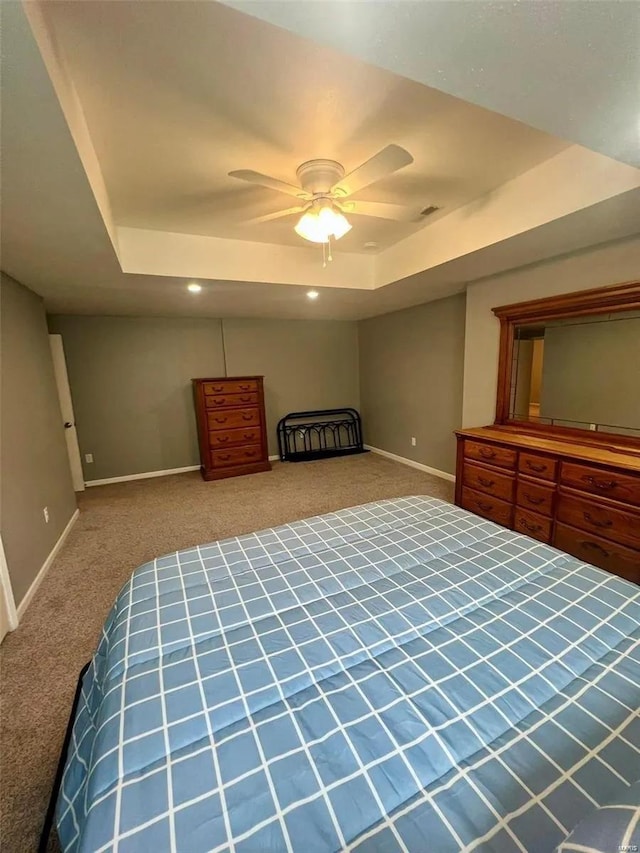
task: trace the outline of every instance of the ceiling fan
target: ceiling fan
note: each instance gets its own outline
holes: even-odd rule
[[[411,221],[416,213],[400,205],[356,200],[346,201],[353,194],[412,163],[414,158],[404,148],[391,143],[346,176],[342,165],[334,160],[314,159],[301,164],[295,172],[300,184],[296,186],[252,170],[230,171],[229,176],[287,194],[299,199],[296,206],[248,220],[245,224],[257,224],[267,222],[298,213],[302,214],[294,230],[302,237],[316,243],[330,243],[331,238],[338,239],[348,232],[352,227],[343,213],[351,213],[397,221]]]

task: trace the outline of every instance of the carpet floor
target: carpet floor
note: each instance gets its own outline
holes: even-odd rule
[[[370,453],[366,455],[298,464],[275,463],[272,472],[208,483],[202,481],[198,472],[91,488],[79,495],[80,516],[15,632],[7,636],[0,647],[0,847],[4,853],[29,853],[36,850],[79,671],[94,651],[102,625],[120,588],[137,566],[165,553],[366,502],[412,494],[425,494],[452,501],[453,484]],[[53,838],[48,849],[57,850],[57,842]]]

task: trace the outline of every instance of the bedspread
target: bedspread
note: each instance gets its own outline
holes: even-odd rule
[[[67,851],[238,851],[376,851],[551,851],[580,820],[640,777],[640,587],[437,499],[414,496],[365,505],[164,556],[136,570],[117,598],[84,681],[57,808],[57,824],[62,846]]]

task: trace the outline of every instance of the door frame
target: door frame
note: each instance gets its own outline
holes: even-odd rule
[[[15,630],[18,626],[18,616],[5,554],[1,535],[0,537],[0,593],[1,597],[0,604],[0,642],[2,641],[8,632]]]
[[[85,483],[75,421],[71,391],[69,383],[62,336],[58,334],[49,334],[49,339],[52,357],[55,381],[59,400],[62,420],[65,425],[64,429],[66,446],[73,486],[75,492],[84,491]],[[67,428],[66,423],[72,424]]]

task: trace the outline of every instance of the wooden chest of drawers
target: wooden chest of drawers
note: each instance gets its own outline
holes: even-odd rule
[[[193,385],[200,450],[202,475],[205,480],[212,480],[271,470],[268,453],[262,376],[245,377],[192,379]]]
[[[456,503],[472,512],[558,548],[586,561],[640,584],[640,455],[621,446],[601,447],[540,437],[496,427],[457,431],[458,449],[456,484]]]

